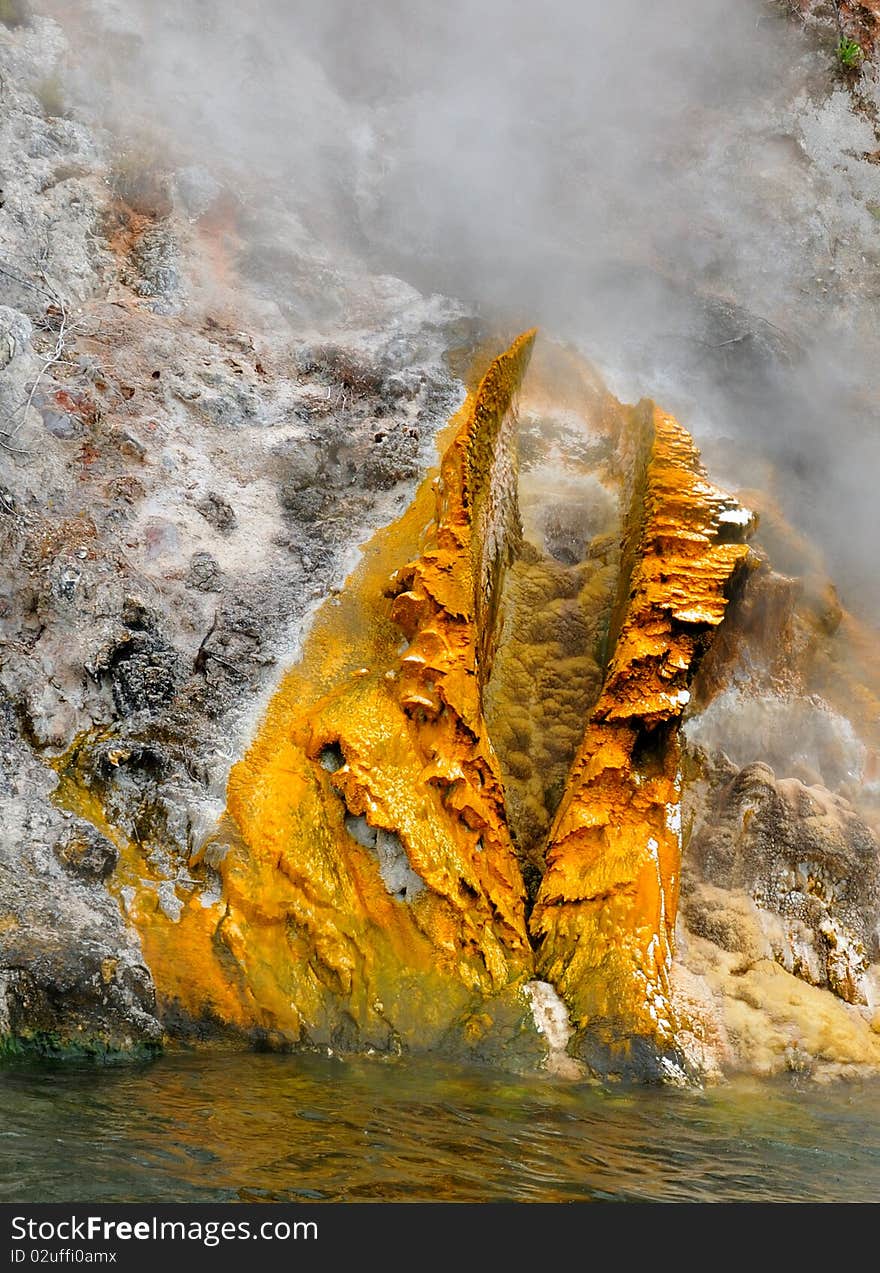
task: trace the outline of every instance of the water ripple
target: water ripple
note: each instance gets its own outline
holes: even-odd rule
[[[348,1060],[235,1053],[221,1056],[168,1055],[150,1067],[101,1071],[56,1066],[0,1070],[0,1198],[6,1201],[343,1200],[567,1201],[601,1199],[687,1201],[875,1201],[880,1195],[880,1085],[870,1083],[813,1089],[788,1083],[739,1082],[705,1092],[595,1088],[460,1069],[425,1060]]]

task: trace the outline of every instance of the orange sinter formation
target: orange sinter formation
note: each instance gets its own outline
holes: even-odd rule
[[[676,1023],[668,992],[681,856],[681,784],[677,730],[689,693],[687,687],[696,659],[723,618],[732,577],[749,553],[743,541],[753,522],[752,515],[708,481],[691,438],[675,419],[645,402],[631,414],[641,437],[609,646],[610,654],[603,685],[550,833],[545,872],[530,922],[540,974],[554,985],[570,1009],[575,1029],[583,1034],[582,1056],[604,1069],[615,1059],[624,1063],[641,1041],[660,1054],[674,1052]]]
[[[402,518],[372,537],[345,588],[318,609],[298,663],[284,676],[246,753],[229,774],[226,812],[212,835],[193,852],[161,847],[173,832],[162,822],[131,840],[115,818],[97,762],[117,765],[98,735],[81,738],[59,762],[59,800],[98,826],[120,849],[111,885],[139,933],[164,1021],[185,1032],[213,1026],[279,1047],[298,1043],[354,1049],[441,1048],[530,1065],[562,1054],[573,1025],[578,1056],[614,1068],[640,1039],[660,1057],[675,1050],[668,984],[681,848],[677,731],[695,659],[724,615],[728,584],[745,557],[751,515],[708,483],[688,433],[651,404],[621,408],[572,352],[550,351],[538,373],[527,475],[519,495],[514,401],[532,352],[535,332],[526,332],[496,359],[451,422],[438,476],[428,475]],[[568,481],[565,525],[546,521],[545,508]],[[554,664],[545,692],[532,683],[546,662]],[[528,502],[525,541],[519,502]]]

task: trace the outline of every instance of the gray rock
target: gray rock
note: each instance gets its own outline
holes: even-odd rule
[[[81,436],[84,431],[82,422],[75,416],[68,413],[49,409],[42,409],[41,414],[45,429],[56,438],[68,440]]]
[[[115,858],[115,850],[92,827],[64,815],[47,801],[55,779],[31,754],[25,745],[14,739],[0,744],[0,950],[0,1039],[8,1047],[24,1047],[51,1054],[124,1055],[157,1047],[164,1033],[155,1013],[155,994],[136,935],[124,922],[117,903],[102,883]]]
[[[204,551],[193,554],[190,561],[190,567],[187,579],[187,586],[199,591],[217,593],[223,590],[222,573],[215,558],[209,553]]]
[[[359,845],[366,848],[375,848],[377,843],[377,829],[369,825],[366,818],[362,815],[355,815],[348,813],[345,817],[345,829]]]
[[[379,863],[380,874],[388,891],[399,899],[410,902],[425,891],[425,883],[412,868],[400,837],[393,833],[380,828],[376,841],[376,851]]]
[[[68,826],[55,844],[55,851],[62,864],[76,875],[88,880],[104,880],[113,872],[118,860],[118,849],[94,827],[81,819],[75,819]]]
[[[179,677],[179,656],[159,631],[158,618],[136,600],[129,600],[123,609],[120,625],[113,636],[95,651],[86,665],[91,675],[99,682],[105,678],[109,681],[117,715],[123,717],[139,712],[155,715],[168,705],[174,696]]]
[[[197,503],[196,507],[209,524],[222,533],[231,532],[237,525],[237,519],[232,506],[222,495],[214,491],[209,491],[206,496]]]
[[[163,224],[157,224],[144,231],[132,250],[131,259],[137,273],[134,286],[139,296],[154,298],[167,302],[175,299],[181,287],[180,260],[180,248],[171,230]]]
[[[0,306],[0,370],[7,368],[13,360],[29,349],[33,330],[29,318],[24,314],[7,306]]]
[[[795,779],[777,779],[769,767],[758,762],[743,769],[718,789],[691,844],[683,876],[684,908],[689,926],[728,949],[746,949],[746,937],[737,945],[740,920],[730,921],[736,906],[719,919],[717,892],[707,895],[696,887],[699,881],[753,900],[764,936],[778,962],[814,985],[826,986],[848,1002],[867,1002],[864,978],[869,964],[878,958],[880,907],[880,846],[870,829],[844,799],[819,786],[807,786]]]

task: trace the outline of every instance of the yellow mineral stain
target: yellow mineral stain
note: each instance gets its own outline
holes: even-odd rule
[[[106,730],[82,738],[52,764],[59,774],[59,785],[54,796],[56,803],[92,823],[119,851],[118,863],[107,886],[119,900],[123,910],[140,935],[145,963],[153,974],[164,1007],[174,1003],[192,1013],[192,1019],[246,1029],[254,1020],[243,1001],[242,988],[236,980],[217,976],[213,939],[225,912],[222,903],[206,908],[196,899],[194,886],[170,882],[161,867],[153,863],[145,845],[122,831],[106,812],[101,785],[94,772],[93,750],[107,734]],[[160,903],[159,887],[168,884],[183,909],[179,920],[172,924]]]
[[[668,993],[681,857],[677,725],[689,697],[687,688],[692,668],[709,634],[724,618],[730,580],[749,552],[742,540],[751,520],[734,500],[709,483],[691,438],[673,418],[647,402],[631,413],[639,455],[633,472],[631,508],[621,560],[618,598],[609,633],[610,655],[603,684],[549,836],[545,872],[531,919],[540,975],[553,983],[570,1008],[575,1026],[612,1055],[625,1055],[639,1036],[661,1050],[673,1047],[675,1028]]]
[[[320,607],[299,662],[280,683],[250,748],[229,775],[226,814],[216,832],[187,865],[191,879],[203,885],[214,871],[221,883],[219,900],[205,904],[206,891],[175,884],[171,907],[160,903],[161,870],[152,871],[142,848],[113,829],[70,753],[59,765],[64,790],[60,798],[106,831],[121,850],[114,885],[139,933],[163,1010],[192,1020],[217,1020],[281,1043],[303,1040],[347,1046],[432,1046],[456,1028],[468,1038],[474,1009],[495,996],[511,996],[533,971],[521,877],[508,835],[500,774],[482,716],[483,667],[491,661],[495,597],[518,544],[513,401],[529,359],[534,333],[528,331],[493,361],[448,428],[439,475],[430,474],[402,518],[373,537],[343,591]]]
[[[503,775],[507,817],[529,894],[533,898],[543,872],[547,838],[569,772],[602,685],[608,630],[620,561],[620,531],[632,468],[630,411],[611,396],[591,367],[574,350],[545,341],[534,354],[519,402],[520,430],[519,502],[523,525],[523,547],[505,577],[500,609],[502,625],[484,699],[484,712]]]
[[[428,475],[404,516],[372,537],[344,589],[318,610],[298,663],[283,678],[244,757],[229,773],[226,814],[205,844],[172,873],[159,826],[145,844],[115,826],[92,760],[96,737],[80,740],[58,762],[59,802],[88,818],[118,846],[120,857],[111,885],[140,934],[163,1014],[171,1021],[217,1023],[275,1043],[428,1048],[453,1040],[476,1044],[526,1006],[521,987],[537,973],[557,987],[577,1027],[618,1052],[639,1036],[664,1050],[676,1031],[667,995],[680,866],[678,726],[693,668],[724,614],[731,579],[745,559],[749,516],[707,480],[692,440],[676,421],[651,404],[623,408],[576,353],[558,349],[540,359],[528,393],[530,420],[538,433],[566,432],[582,450],[580,478],[598,481],[608,508],[571,560],[554,557],[541,522],[542,470],[535,464],[521,516],[514,403],[531,354],[535,333],[527,331],[490,365],[444,433],[439,471]],[[523,869],[531,872],[538,898],[529,921]],[[104,748],[107,765],[125,766],[125,752]]]

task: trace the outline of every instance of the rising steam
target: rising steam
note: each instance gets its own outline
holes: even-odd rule
[[[848,605],[876,615],[880,607],[874,552],[880,448],[877,390],[880,168],[862,157],[878,147],[873,129],[836,76],[831,35],[804,31],[772,0],[677,0],[657,7],[635,0],[552,0],[536,6],[507,0],[293,0],[118,1],[94,6],[93,25],[58,2],[52,10],[69,30],[80,104],[92,104],[128,146],[144,146],[144,120],[183,172],[199,172],[236,190],[243,232],[275,222],[279,238],[302,233],[336,253],[468,301],[493,322],[541,326],[596,359],[622,397],[651,394],[675,411],[707,447],[718,478],[732,485],[770,485],[787,515],[822,547]]]

